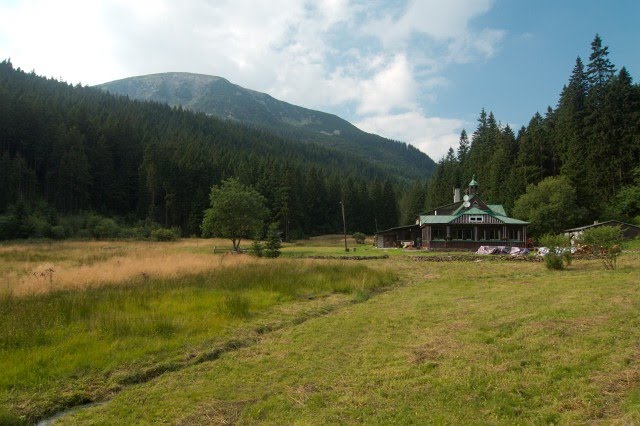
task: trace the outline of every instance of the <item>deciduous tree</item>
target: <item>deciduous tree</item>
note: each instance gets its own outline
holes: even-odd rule
[[[201,227],[203,236],[213,236],[231,239],[234,251],[238,251],[241,239],[250,238],[263,226],[263,221],[268,215],[264,197],[251,187],[241,184],[236,178],[231,178],[224,181],[218,186],[214,185],[211,189],[210,197],[211,207],[205,211],[204,217]]]
[[[582,217],[583,213],[577,203],[576,191],[567,177],[549,177],[537,184],[528,186],[525,194],[516,200],[513,212],[513,216],[531,222],[529,229],[532,235],[541,235],[547,233],[558,233],[572,225]]]

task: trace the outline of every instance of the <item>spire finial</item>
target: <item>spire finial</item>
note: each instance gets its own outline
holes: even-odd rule
[[[478,188],[478,183],[476,179],[476,175],[474,172],[472,179],[470,183],[469,182],[468,193],[469,195],[473,195],[477,194]]]

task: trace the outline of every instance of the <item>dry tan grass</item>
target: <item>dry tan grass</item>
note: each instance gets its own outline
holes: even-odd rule
[[[39,294],[57,290],[83,289],[87,288],[124,283],[136,278],[159,277],[175,277],[187,274],[200,273],[224,267],[255,263],[259,260],[250,257],[228,254],[215,256],[209,253],[214,244],[227,245],[225,241],[205,241],[187,240],[174,243],[122,242],[66,242],[38,245],[28,244],[0,247],[0,254],[5,254],[0,259],[0,291],[11,293],[16,296]]]
[[[246,400],[244,401],[213,401],[201,406],[197,412],[188,416],[176,424],[180,425],[208,424],[223,425],[234,425],[238,422],[243,409],[247,405],[256,400]]]

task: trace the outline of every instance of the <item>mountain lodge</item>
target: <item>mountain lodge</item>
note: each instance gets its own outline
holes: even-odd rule
[[[476,250],[481,246],[504,246],[526,248],[528,222],[508,217],[502,205],[488,204],[481,198],[478,192],[478,183],[474,174],[462,200],[459,196],[461,192],[459,188],[454,189],[454,202],[418,215],[415,224],[380,231],[375,234],[374,241],[375,246],[379,248],[404,247],[409,246],[418,247],[430,250]]]

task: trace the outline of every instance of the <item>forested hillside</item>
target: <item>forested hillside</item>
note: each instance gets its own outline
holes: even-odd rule
[[[370,162],[391,171],[398,176],[410,179],[423,179],[429,176],[435,168],[433,160],[413,146],[364,132],[338,116],[297,106],[278,100],[267,94],[244,88],[220,77],[189,73],[162,73],[128,78],[107,83],[97,86],[112,93],[125,95],[133,99],[159,102],[246,124],[286,138],[306,142],[311,142],[338,149]]]
[[[470,137],[463,130],[457,152],[452,149],[441,160],[425,191],[414,191],[411,202],[429,209],[451,202],[452,187],[465,188],[473,174],[477,175],[483,197],[491,202],[503,203],[510,212],[515,206],[520,215],[527,215],[529,210],[539,207],[518,200],[527,190],[536,191],[534,185],[553,176],[551,188],[558,188],[558,194],[548,194],[564,200],[547,199],[544,203],[564,203],[564,225],[579,224],[596,219],[611,219],[632,220],[640,214],[640,87],[632,82],[630,74],[624,67],[618,71],[608,58],[608,47],[603,47],[600,37],[596,36],[591,45],[591,53],[587,65],[578,57],[568,82],[562,90],[556,109],[550,107],[543,115],[536,113],[527,125],[522,127],[516,134],[508,125],[502,126],[493,113],[482,110],[477,127]]]
[[[267,199],[272,221],[278,222],[294,236],[336,232],[343,227],[339,201],[345,201],[349,231],[373,232],[377,220],[379,227],[395,226],[398,222],[396,191],[408,182],[383,166],[349,153],[311,143],[300,143],[235,123],[160,104],[134,101],[93,88],[70,85],[15,69],[8,60],[0,65],[0,238],[19,238],[33,236],[74,236],[97,220],[108,229],[110,225],[146,226],[150,223],[179,228],[183,235],[199,234],[203,212],[208,205],[210,187],[231,176],[256,187]]]

